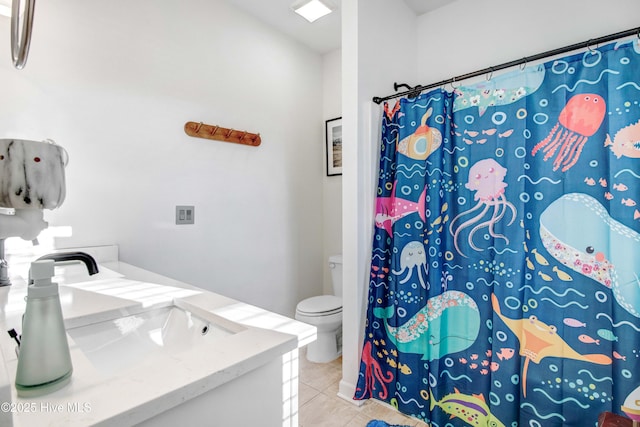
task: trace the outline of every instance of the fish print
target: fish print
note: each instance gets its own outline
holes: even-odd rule
[[[610,135],[608,133],[605,141],[604,146],[609,147],[615,156],[619,159],[623,156],[631,158],[640,158],[640,120],[638,122],[629,125],[619,130],[612,140]]]
[[[579,320],[572,318],[563,318],[563,323],[568,326],[576,328],[582,327],[586,327],[586,323],[583,322]]]
[[[408,375],[412,373],[412,371],[409,366],[405,364],[399,363],[398,366],[399,369],[402,374]]]
[[[531,260],[527,257],[525,258],[526,264],[528,269],[533,270],[535,270],[535,266]]]
[[[626,356],[622,355],[616,351],[614,350],[612,354],[613,355],[615,359],[626,361]]]
[[[559,279],[563,281],[573,281],[573,279],[570,275],[565,272],[561,270],[556,266],[555,265],[552,269],[553,272],[555,272]]]
[[[609,341],[618,341],[618,337],[613,333],[613,331],[606,329],[600,329],[597,331],[597,335],[604,339],[608,340]]]
[[[501,348],[499,352],[497,354],[499,360],[507,360],[511,359],[514,355],[515,354],[515,350],[510,348]]]
[[[593,344],[600,345],[600,340],[596,339],[593,338],[588,335],[584,334],[582,334],[577,338],[582,342],[588,344]]]
[[[536,261],[541,265],[547,266],[549,263],[543,255],[538,252],[536,248],[535,248],[530,251],[532,252],[535,256]]]
[[[482,394],[463,394],[454,386],[454,392],[445,396],[438,402],[431,394],[430,407],[431,412],[437,406],[453,418],[458,418],[473,426],[477,426],[506,427],[503,423],[492,414]]]
[[[514,131],[514,129],[510,129],[506,131],[498,134],[498,137],[501,138],[506,138],[512,135]]]
[[[540,271],[539,270],[538,274],[543,281],[549,282],[553,281],[553,278],[547,274],[544,273]]]

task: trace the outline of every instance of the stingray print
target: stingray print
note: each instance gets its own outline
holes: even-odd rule
[[[491,294],[491,298],[494,311],[517,337],[520,342],[520,355],[525,357],[522,374],[522,384],[523,396],[526,397],[527,393],[527,373],[530,362],[538,364],[546,357],[558,357],[594,363],[604,365],[612,364],[612,359],[606,355],[600,354],[588,354],[584,355],[577,352],[566,343],[557,333],[557,327],[553,325],[549,325],[537,319],[536,316],[531,316],[527,319],[515,319],[509,318],[502,314],[498,299],[495,294]]]

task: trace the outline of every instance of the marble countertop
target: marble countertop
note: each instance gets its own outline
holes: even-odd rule
[[[186,351],[178,357],[159,357],[118,373],[107,375],[94,367],[72,338],[68,336],[74,372],[71,383],[60,390],[42,397],[27,399],[17,397],[14,384],[17,361],[14,341],[5,333],[0,333],[0,355],[4,360],[0,369],[0,426],[11,420],[14,426],[132,425],[152,417],[223,384],[314,340],[316,336],[315,327],[288,318],[118,261],[111,247],[96,248],[81,248],[93,255],[99,263],[100,273],[89,278],[82,264],[56,266],[56,279],[60,286],[60,297],[66,329],[153,309],[177,305],[202,314],[234,333],[224,338],[224,346],[210,344],[195,351]],[[25,306],[26,286],[24,265],[17,258],[10,269],[13,285],[0,289],[0,327],[4,331],[14,328],[19,331]]]

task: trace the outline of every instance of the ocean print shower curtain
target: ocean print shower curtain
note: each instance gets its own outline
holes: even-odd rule
[[[379,177],[366,327],[356,399],[376,398],[434,426],[595,426],[600,412],[610,411],[640,418],[640,142],[640,39],[605,45],[539,65],[531,65],[448,91],[438,90],[384,105]]]

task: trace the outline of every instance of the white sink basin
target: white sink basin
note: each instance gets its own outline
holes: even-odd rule
[[[114,319],[68,329],[68,334],[93,366],[104,374],[109,376],[128,369],[134,369],[150,358],[162,355],[176,355],[183,352],[195,350],[199,347],[237,333],[214,322],[197,316],[191,312],[172,305]]]

